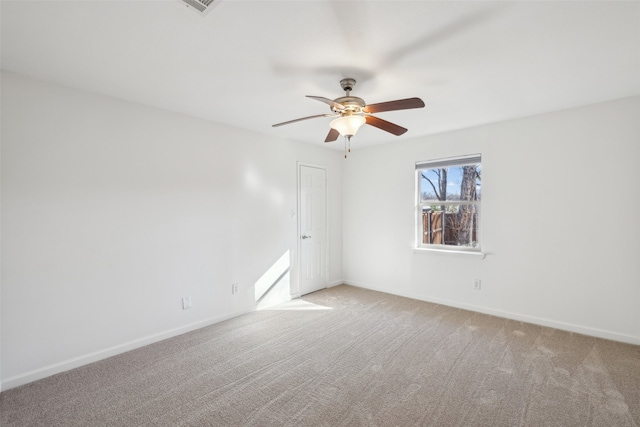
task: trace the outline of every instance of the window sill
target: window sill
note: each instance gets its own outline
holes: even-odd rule
[[[474,258],[484,259],[486,257],[486,253],[473,251],[465,251],[444,249],[428,248],[413,248],[413,253],[423,253],[421,254],[430,253],[434,253],[446,255],[450,255],[467,257]]]

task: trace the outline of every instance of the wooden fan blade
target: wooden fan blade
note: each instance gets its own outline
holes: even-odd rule
[[[326,143],[336,141],[339,135],[339,132],[335,129],[331,128],[324,142]]]
[[[421,108],[425,106],[424,102],[419,98],[414,97],[414,98],[405,99],[385,102],[381,103],[373,104],[365,106],[363,111],[367,113],[374,113],[407,109]]]
[[[392,123],[376,117],[372,116],[365,116],[366,123],[375,127],[393,134],[397,136],[404,134],[407,130],[407,129]]]
[[[272,127],[277,127],[297,122],[310,119],[322,117],[337,117],[337,115],[329,114],[319,114],[321,115],[317,115],[300,118],[280,123],[272,125]]]
[[[343,105],[332,100],[324,97],[315,96],[311,96],[307,95],[306,97],[322,102],[327,104],[333,108],[339,110],[343,110],[345,107]]]

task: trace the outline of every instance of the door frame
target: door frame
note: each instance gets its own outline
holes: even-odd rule
[[[328,288],[329,278],[329,221],[328,214],[329,210],[328,185],[328,168],[324,165],[310,163],[298,161],[296,167],[297,171],[297,205],[296,236],[297,240],[296,249],[296,261],[297,293],[291,296],[298,299],[301,295],[301,267],[302,262],[301,251],[301,217],[300,212],[302,203],[301,198],[301,188],[302,190],[301,175],[302,167],[309,167],[324,170],[325,174],[325,186],[324,190],[325,194],[325,216],[324,233],[325,249],[324,253],[325,265],[323,266],[325,274],[325,288]]]

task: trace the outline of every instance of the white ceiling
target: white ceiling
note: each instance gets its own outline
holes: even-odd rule
[[[218,0],[211,12],[203,17],[176,0],[152,1],[1,1],[2,69],[41,79],[276,136],[341,149],[341,143],[323,144],[331,120],[323,117],[272,129],[272,124],[309,115],[329,113],[328,105],[306,98],[305,94],[335,98],[344,95],[338,83],[344,76],[359,80],[352,94],[373,103],[417,96],[426,102],[424,109],[379,113],[379,117],[410,129],[405,135],[397,137],[370,126],[362,127],[352,145],[372,145],[640,94],[640,2],[582,1],[491,2],[477,1],[262,1]]]

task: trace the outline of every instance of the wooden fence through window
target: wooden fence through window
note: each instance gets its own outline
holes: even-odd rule
[[[458,245],[456,237],[457,231],[455,225],[457,218],[457,214],[446,214],[442,211],[424,211],[422,216],[423,244],[435,244]],[[472,217],[471,232],[471,241],[477,242],[477,215],[475,212]]]

